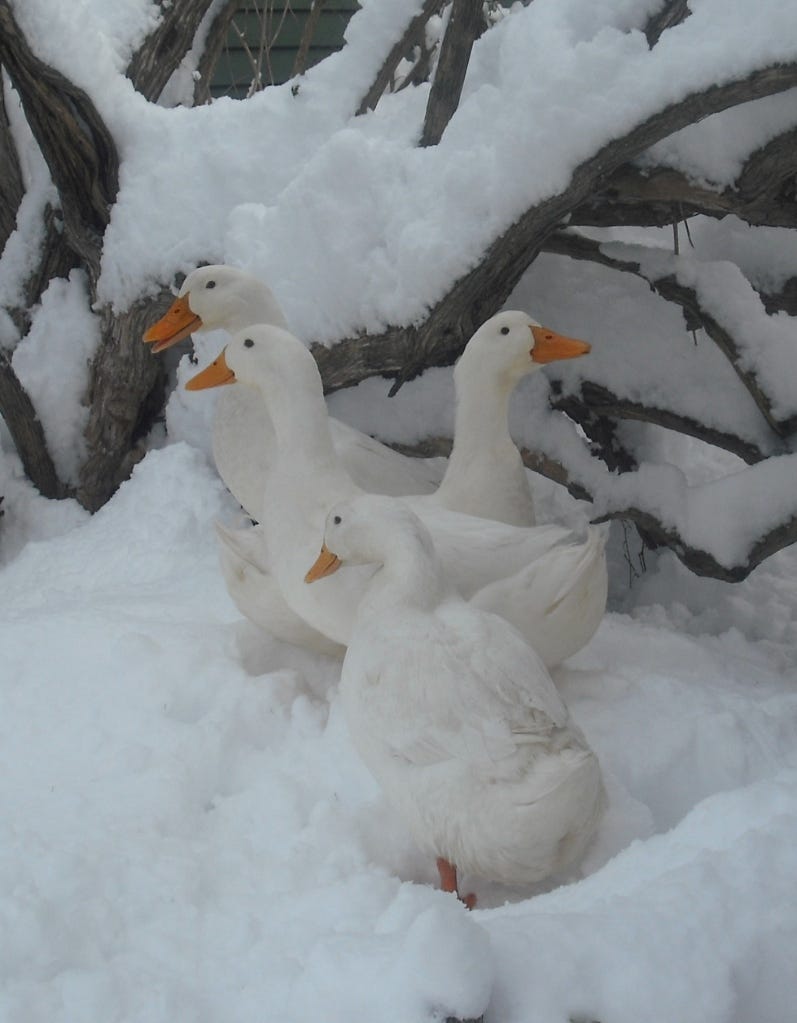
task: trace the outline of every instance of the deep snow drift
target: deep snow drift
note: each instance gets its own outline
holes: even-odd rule
[[[610,792],[610,809],[579,878],[544,894],[502,890],[474,881],[481,908],[471,913],[435,888],[435,864],[422,860],[352,751],[335,696],[339,664],[279,645],[237,618],[216,566],[212,519],[236,513],[201,453],[182,442],[151,452],[107,507],[76,525],[65,511],[61,536],[28,544],[2,570],[2,862],[0,1016],[11,1023],[140,1020],[274,1021],[427,1020],[487,1013],[493,1023],[577,1019],[782,1022],[797,992],[790,961],[797,929],[793,880],[797,859],[797,732],[795,551],[782,552],[739,586],[690,581],[669,555],[624,598],[633,614],[610,613],[590,646],[556,672],[556,681],[601,759]],[[545,483],[548,508],[565,499]],[[676,599],[688,591],[696,601],[695,612]]]

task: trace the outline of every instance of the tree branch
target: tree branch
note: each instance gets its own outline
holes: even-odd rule
[[[48,450],[43,428],[30,398],[16,374],[6,353],[0,349],[0,413],[5,421],[11,435],[27,476],[43,496],[50,498],[62,498],[70,495],[70,491],[59,479]]]
[[[656,541],[658,545],[669,547],[694,574],[715,578],[728,582],[739,582],[746,578],[760,563],[780,550],[797,542],[797,515],[773,528],[755,542],[744,564],[728,567],[722,564],[709,552],[689,545],[676,529],[664,525],[652,514],[632,506],[626,508],[613,510],[592,521],[599,522],[615,519],[631,521],[641,530]]]
[[[108,500],[144,454],[136,445],[150,429],[163,404],[165,389],[165,371],[163,360],[154,358],[149,348],[141,343],[140,339],[152,317],[162,315],[174,299],[171,291],[164,286],[156,297],[142,297],[122,314],[113,314],[108,306],[102,309],[102,333],[104,341],[92,362],[87,397],[89,417],[85,432],[89,456],[81,468],[77,496],[80,504],[94,512]]]
[[[695,183],[679,171],[664,167],[644,169],[628,164],[622,166],[610,176],[605,185],[574,210],[569,222],[571,226],[662,226],[699,214],[717,218],[732,214],[754,226],[797,227],[797,195],[793,186],[797,169],[797,129],[792,129],[774,138],[748,157],[734,185],[720,191]]]
[[[0,0],[0,61],[6,68],[20,97],[29,124],[47,164],[61,200],[65,229],[69,242],[85,263],[93,282],[97,280],[102,238],[118,188],[118,157],[114,141],[87,94],[35,56],[15,20],[7,0]]]
[[[581,386],[578,394],[572,397],[592,413],[599,416],[650,423],[690,436],[733,453],[749,464],[756,464],[768,456],[755,444],[732,433],[712,428],[693,418],[670,410],[635,402],[617,395],[604,386],[586,380]],[[562,410],[580,422],[583,417],[573,403],[568,403],[569,395],[552,401],[552,407]]]
[[[380,98],[389,86],[402,59],[414,46],[423,44],[426,26],[431,17],[440,13],[445,6],[447,0],[425,0],[421,12],[412,19],[400,40],[392,48],[376,77],[357,108],[356,116],[375,108]]]
[[[480,34],[483,26],[482,0],[453,0],[447,28],[442,42],[435,75],[428,98],[424,123],[419,146],[424,147],[438,144],[450,120],[458,106],[473,44]]]
[[[320,345],[312,346],[328,391],[354,385],[366,378],[378,374],[396,377],[396,388],[429,367],[452,363],[476,328],[500,308],[542,246],[548,235],[618,168],[658,141],[691,123],[741,102],[797,87],[797,62],[757,70],[745,77],[689,95],[635,126],[625,135],[611,141],[576,168],[566,189],[530,208],[486,249],[478,265],[454,283],[445,296],[431,309],[426,320],[419,326],[395,326],[380,334],[349,337],[330,348]]]
[[[797,417],[780,420],[774,416],[770,399],[759,383],[755,372],[744,367],[737,342],[729,331],[719,324],[715,318],[701,307],[696,290],[680,283],[673,274],[657,275],[642,269],[639,263],[625,259],[616,259],[605,252],[599,242],[566,232],[558,232],[549,236],[544,245],[546,251],[567,255],[572,258],[590,260],[619,271],[631,273],[648,283],[654,291],[682,308],[687,323],[701,326],[728,359],[740,380],[755,402],[765,420],[776,435],[786,437],[797,428]],[[730,435],[725,435],[726,443],[720,442],[723,435],[718,433],[717,439],[709,441],[725,448],[728,443],[740,445],[727,447],[748,461],[761,460],[755,455],[758,450],[754,445],[747,448],[747,455],[741,453],[745,444],[739,439],[733,440]]]
[[[644,30],[648,44],[651,49],[656,45],[665,31],[683,22],[691,13],[688,6],[688,0],[666,0],[661,9],[650,18]]]
[[[216,65],[225,45],[230,24],[238,8],[238,0],[228,0],[219,10],[208,29],[203,52],[197,67],[198,75],[194,91],[194,105],[201,105],[210,101],[211,97],[211,82]]]
[[[303,74],[305,70],[310,47],[322,11],[326,0],[314,0],[309,13],[306,18],[292,70],[292,77]]]
[[[16,228],[16,214],[25,192],[21,170],[5,104],[2,75],[0,72],[0,252],[1,254],[9,237]]]
[[[132,81],[135,89],[151,101],[157,100],[169,79],[191,48],[198,27],[214,0],[180,0],[179,4],[170,0],[156,0],[160,10],[160,20],[158,26],[147,37],[134,55],[127,69],[127,77]]]

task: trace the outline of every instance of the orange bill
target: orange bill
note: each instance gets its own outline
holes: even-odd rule
[[[186,390],[194,391],[237,382],[235,375],[226,362],[224,349],[220,354],[211,364],[187,381],[185,385]]]
[[[325,546],[327,544],[322,544],[321,550],[316,560],[305,576],[304,582],[310,583],[336,572],[341,565],[341,560]]]
[[[160,352],[175,344],[202,326],[202,320],[190,308],[188,297],[184,296],[175,300],[164,316],[151,326],[143,336],[144,343],[153,343],[153,352]]]
[[[530,354],[533,361],[543,364],[558,360],[574,358],[589,353],[591,349],[591,344],[558,334],[544,327],[534,326],[530,328],[533,335],[535,344]]]

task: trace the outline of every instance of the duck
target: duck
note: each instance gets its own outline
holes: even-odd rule
[[[506,310],[488,319],[470,338],[454,368],[456,404],[453,445],[444,476],[433,497],[437,502],[450,509],[516,526],[534,526],[536,517],[529,477],[520,453],[509,432],[508,419],[510,397],[520,380],[553,361],[576,358],[591,352],[590,343],[555,333],[522,311]]]
[[[305,584],[321,585],[335,574],[374,568],[359,606],[343,663],[338,693],[353,745],[421,849],[435,858],[442,890],[453,893],[471,909],[476,895],[460,892],[458,874],[464,873],[507,885],[532,885],[577,864],[587,849],[604,811],[605,795],[599,761],[571,717],[544,664],[514,626],[464,600],[447,578],[429,530],[403,499],[366,494],[337,503],[328,511],[318,555],[305,574]]]
[[[305,559],[312,553],[330,505],[362,493],[339,460],[332,439],[320,375],[315,360],[301,341],[284,329],[262,323],[234,334],[218,359],[186,383],[188,390],[227,385],[249,387],[267,405],[277,441],[262,500],[263,521],[253,530],[222,529],[219,540],[230,549],[230,557],[246,563],[254,577],[259,569],[251,548],[260,544],[269,552],[264,570],[273,574],[287,605],[309,625],[338,644],[346,645],[370,570],[360,569],[324,581],[309,592],[303,584]],[[544,660],[553,666],[588,642],[602,619],[606,598],[605,535],[600,528],[590,527],[586,539],[559,525],[518,527],[449,510],[423,495],[405,496],[433,534],[439,556],[459,592],[481,608],[509,616]]]
[[[187,275],[175,300],[165,314],[148,328],[142,338],[156,354],[164,351],[193,333],[221,329],[233,333],[251,324],[269,324],[288,329],[287,320],[272,290],[258,278],[240,269],[222,264],[198,267]],[[215,408],[212,429],[213,457],[221,479],[252,520],[260,521],[263,487],[274,453],[274,432],[266,407],[253,392],[245,388],[235,388],[220,396]],[[416,459],[405,456],[337,419],[331,418],[330,425],[337,453],[354,480],[367,491],[393,494],[430,493],[439,485],[446,464],[442,458]]]

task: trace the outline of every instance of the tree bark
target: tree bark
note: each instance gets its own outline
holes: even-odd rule
[[[198,64],[198,76],[194,92],[194,105],[203,105],[211,100],[211,82],[217,62],[223,50],[227,37],[229,27],[238,8],[238,0],[227,0],[215,16],[208,30],[202,55]]]
[[[141,298],[122,314],[113,314],[108,306],[102,309],[102,344],[92,363],[88,391],[89,417],[85,432],[89,454],[80,472],[77,498],[89,511],[95,511],[109,499],[144,454],[144,448],[138,446],[162,409],[165,395],[163,360],[153,357],[151,350],[141,343],[141,337],[153,318],[162,315],[173,300],[170,290],[164,287],[155,298]]]
[[[380,98],[388,88],[395,74],[400,62],[414,46],[422,46],[427,23],[432,16],[440,13],[445,6],[447,0],[425,0],[422,10],[409,24],[402,37],[391,50],[372,84],[356,109],[356,114],[360,115],[375,108]]]
[[[305,70],[310,47],[322,11],[326,0],[314,0],[310,11],[306,19],[292,70],[292,77],[303,74]]]
[[[198,27],[214,0],[182,0],[178,3],[168,0],[156,0],[160,10],[160,20],[157,27],[147,37],[133,57],[127,69],[127,74],[137,91],[153,102],[157,100],[166,84],[191,47]]]
[[[70,495],[70,491],[60,480],[48,450],[43,428],[28,394],[16,375],[7,354],[0,348],[0,411],[8,427],[27,476],[43,496],[50,498],[62,498]]]
[[[473,44],[481,33],[483,22],[483,0],[453,0],[447,28],[441,45],[436,71],[428,99],[420,146],[425,147],[438,144],[450,120],[458,106]]]
[[[711,577],[727,582],[739,582],[746,578],[759,564],[780,550],[797,542],[797,516],[790,518],[772,529],[754,544],[745,563],[729,567],[719,563],[711,553],[689,545],[677,530],[663,524],[653,515],[634,507],[614,510],[592,521],[599,522],[615,519],[631,521],[641,530],[656,540],[658,545],[670,548],[688,569],[697,575]]]
[[[644,30],[648,44],[651,49],[656,45],[664,32],[684,21],[691,13],[688,6],[688,0],[666,0],[662,7],[650,18]]]
[[[750,155],[733,185],[719,190],[695,183],[679,171],[668,168],[641,168],[626,164],[617,169],[600,189],[591,195],[573,211],[569,222],[570,226],[662,226],[700,214],[716,218],[732,214],[752,225],[791,228],[797,227],[797,129],[791,129],[772,139],[764,146]]]
[[[70,262],[62,245],[67,245],[88,272],[91,297],[95,300],[103,238],[118,187],[118,157],[113,140],[88,95],[34,56],[14,18],[7,0],[0,0],[0,61],[6,67],[20,95],[27,118],[52,175],[63,209],[63,231],[60,239],[55,219],[33,291],[39,291],[54,271]],[[92,364],[88,393],[89,417],[86,435],[88,458],[81,471],[77,497],[85,507],[95,511],[112,495],[140,455],[134,446],[163,404],[164,369],[161,362],[152,358],[140,339],[152,309],[152,302],[143,300],[118,316],[108,307],[101,308],[102,342]],[[14,428],[14,437],[27,435],[36,412],[17,403],[11,415],[25,417]]]
[[[16,227],[16,215],[24,194],[24,187],[21,170],[6,109],[2,77],[0,75],[0,253],[2,253],[8,239]]]
[[[15,20],[7,0],[0,0],[0,62],[7,70],[20,97],[28,122],[47,164],[60,197],[64,218],[64,229],[69,243],[84,263],[94,287],[98,278],[102,239],[118,189],[118,157],[114,141],[87,94],[35,56]]]

